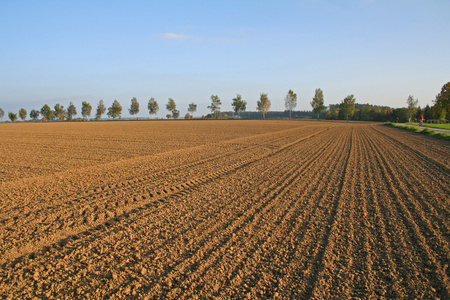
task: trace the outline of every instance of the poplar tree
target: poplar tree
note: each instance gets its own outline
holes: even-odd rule
[[[43,117],[47,120],[53,120],[55,118],[55,114],[54,113],[51,109],[46,103],[41,109],[40,112]]]
[[[65,110],[63,105],[57,104],[54,107],[54,114],[57,119],[62,119],[64,118],[66,114],[66,110]]]
[[[175,113],[176,115],[177,111],[179,116],[179,112],[176,109],[176,105],[175,101],[171,98],[170,99],[169,97],[168,102],[166,105],[166,109],[171,112],[170,117],[167,118],[170,118],[172,117],[175,118]],[[168,114],[167,116],[169,116]]]
[[[418,107],[418,99],[413,99],[415,98],[411,95],[409,95],[407,99],[407,106],[410,117],[409,115],[409,121],[411,122],[413,117],[416,115]]]
[[[34,121],[36,121],[39,117],[40,114],[38,110],[32,109],[30,113],[30,118]]]
[[[192,114],[191,115],[195,112],[197,111],[197,104],[194,103],[190,103],[188,108],[188,112]]]
[[[113,118],[114,119],[118,117],[120,120],[122,111],[122,107],[120,104],[117,100],[114,100],[113,104],[108,108],[108,112],[107,114],[108,116]]]
[[[73,118],[77,113],[76,108],[72,102],[71,101],[67,109],[67,115],[69,120],[72,120]]]
[[[21,121],[25,121],[27,113],[27,111],[23,108],[22,107],[19,111],[19,117],[23,120]]]
[[[130,115],[134,115],[139,113],[139,102],[138,102],[136,97],[133,97],[131,100],[131,105],[129,109],[129,111]]]
[[[240,118],[240,113],[245,111],[246,109],[247,102],[245,100],[244,101],[239,93],[238,95],[237,93],[236,98],[231,99],[233,100],[232,104],[234,112],[237,113],[239,118]]]
[[[87,119],[87,118],[91,116],[92,108],[91,104],[85,101],[83,101],[82,104],[82,114],[83,118]]]
[[[96,114],[96,120],[100,120],[102,116],[106,111],[106,108],[104,104],[103,100],[100,100],[97,107]]]
[[[310,103],[313,109],[313,112],[317,114],[319,120],[320,113],[321,113],[325,110],[324,101],[323,91],[319,88],[315,90],[315,95],[313,98],[311,103]]]
[[[289,90],[285,98],[285,107],[289,112],[289,118],[291,118],[292,113],[293,109],[297,106],[297,94],[295,93],[291,90]]]
[[[153,118],[152,114],[153,115],[157,114],[157,113],[159,110],[159,106],[156,100],[152,97],[149,101],[148,103],[148,107],[149,113],[152,117]]]
[[[346,119],[348,123],[349,116],[353,116],[355,111],[355,104],[356,98],[355,100],[354,95],[349,95],[341,102],[340,106],[340,110],[341,110],[343,115],[346,116]]]
[[[260,95],[260,99],[261,100],[257,101],[257,110],[261,113],[263,114],[263,118],[265,119],[265,114],[269,111],[271,106],[271,102],[268,98],[268,97],[267,93],[261,93]]]
[[[17,114],[12,112],[10,112],[9,111],[8,116],[11,121],[11,122],[15,122],[17,119]]]
[[[216,95],[211,95],[211,105],[207,107],[207,108],[211,110],[211,111],[215,116],[216,120],[218,118],[218,114],[220,111],[220,105],[222,105],[220,98]]]

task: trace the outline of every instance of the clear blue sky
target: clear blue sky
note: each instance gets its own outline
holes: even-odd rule
[[[309,110],[315,87],[324,90],[325,105],[338,103],[349,94],[354,94],[358,103],[370,103],[395,107],[405,106],[408,95],[414,95],[422,106],[430,104],[443,85],[450,80],[450,1],[372,0],[234,1],[18,1],[0,0],[0,106],[6,113],[24,108],[28,111],[41,108],[46,103],[53,107],[57,102],[67,107],[71,100],[77,106],[79,116],[82,101],[88,101],[95,108],[101,98],[109,107],[115,98],[123,105],[123,117],[127,117],[132,96],[137,97],[141,107],[140,116],[148,116],[147,102],[153,96],[160,104],[159,118],[166,115],[165,105],[169,96],[175,100],[183,117],[189,102],[198,103],[197,115],[206,114],[211,94],[217,94],[222,100],[222,111],[232,110],[231,100],[238,92],[248,102],[247,110],[256,111],[256,102],[262,92],[268,93],[273,110],[284,110],[284,96],[290,88],[298,94],[298,110]]]

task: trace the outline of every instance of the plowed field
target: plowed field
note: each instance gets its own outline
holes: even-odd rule
[[[282,299],[327,298],[450,298],[450,143],[374,123],[355,123],[284,121],[151,121],[145,122],[108,122],[29,124],[0,124],[1,145],[0,224],[0,294],[2,298],[96,299],[153,298],[181,299],[190,298]]]

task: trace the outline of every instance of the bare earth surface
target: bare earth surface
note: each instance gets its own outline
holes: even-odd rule
[[[97,299],[152,298],[182,299],[191,298],[269,298],[273,299],[324,298],[450,298],[450,143],[374,123],[356,123],[289,121],[173,121],[24,124],[0,124],[1,143],[0,148],[0,297],[9,299],[32,298],[58,299],[89,298]]]

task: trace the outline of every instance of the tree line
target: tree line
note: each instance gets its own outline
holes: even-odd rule
[[[415,99],[413,95],[409,95],[406,101],[406,107],[398,108],[393,108],[386,106],[380,106],[368,104],[358,104],[347,106],[343,103],[349,101],[344,101],[339,104],[334,104],[330,105],[324,117],[329,120],[339,120],[348,119],[362,121],[379,121],[404,122],[418,120],[421,115],[426,120],[438,120],[441,122],[449,122],[450,118],[450,81],[441,88],[441,92],[438,94],[433,102],[433,106],[426,105],[423,109],[418,104],[418,99]]]
[[[421,115],[426,119],[435,119],[448,120],[450,116],[450,81],[442,87],[441,92],[437,95],[432,108],[428,105],[423,109],[418,106],[418,100],[410,95],[407,100],[407,107],[394,109],[386,106],[380,106],[368,104],[358,104],[354,95],[349,95],[342,100],[340,104],[331,104],[327,108],[324,104],[324,98],[323,91],[319,88],[315,90],[315,94],[310,103],[313,111],[301,112],[300,116],[312,117],[312,115],[332,120],[391,121],[398,121],[403,122],[417,118]],[[73,120],[77,113],[77,109],[71,101],[67,109],[59,103],[55,105],[53,111],[46,103],[40,110],[32,109],[29,114],[30,119],[34,121],[41,120],[45,121],[60,120]],[[106,108],[104,101],[100,99],[95,112],[95,120],[100,120],[104,114],[113,119],[121,118],[123,108],[119,101],[114,100],[110,107]],[[247,103],[239,93],[232,100],[233,113],[239,118],[258,118],[255,112],[246,112]],[[271,113],[270,117],[292,118],[292,114],[297,105],[297,95],[293,90],[289,90],[284,98],[286,111],[282,113]],[[212,113],[206,117],[219,119],[228,116],[221,112],[222,100],[216,95],[211,95],[211,104],[207,107]],[[265,119],[271,108],[271,102],[267,93],[261,93],[256,108],[257,112]],[[169,119],[179,119],[180,113],[174,99],[169,98],[165,108],[169,113],[165,116]],[[148,101],[147,108],[151,118],[159,112],[159,103],[153,97]],[[82,119],[90,119],[93,109],[90,103],[82,101],[81,113]],[[13,123],[20,117],[24,122],[27,117],[27,111],[22,107],[18,113],[9,112],[8,117]],[[140,105],[137,99],[133,96],[128,112],[132,117],[140,112]],[[190,103],[184,119],[192,119],[194,114],[197,110],[197,104]],[[0,107],[0,118],[3,122],[4,112]]]
[[[32,109],[28,116],[34,121],[41,120],[45,121],[60,120],[73,120],[77,113],[77,109],[71,101],[67,109],[62,105],[57,103],[52,110],[46,103],[40,110]],[[110,107],[106,108],[103,100],[99,100],[95,114],[95,119],[100,120],[104,114],[113,119],[121,118],[123,108],[119,101],[115,100]],[[271,102],[268,97],[267,93],[261,93],[260,98],[257,102],[257,111],[265,118],[266,113],[270,110]],[[211,103],[208,107],[211,111],[212,115],[217,119],[222,117],[221,110],[222,100],[216,95],[210,95]],[[239,93],[232,100],[232,106],[235,113],[240,117],[240,114],[246,111],[247,107],[247,103]],[[180,112],[177,108],[175,100],[169,97],[166,108],[169,113],[165,116],[169,119],[178,119],[180,116]],[[286,106],[291,111],[296,106],[297,102],[296,94],[291,89],[285,98]],[[152,97],[148,102],[147,108],[150,116],[156,115],[159,110],[159,103]],[[92,113],[92,107],[90,103],[82,101],[81,114],[84,119],[90,118]],[[140,105],[135,96],[131,100],[130,108],[128,110],[131,116],[138,114],[140,111]],[[188,112],[185,116],[185,119],[192,119],[194,114],[197,110],[197,104],[191,102],[188,107]],[[27,111],[22,107],[18,113],[20,118],[25,121],[27,117]],[[9,112],[8,117],[13,122],[17,121],[17,113]],[[4,112],[0,107],[0,118],[4,118]],[[326,108],[323,105],[323,96],[322,99],[322,110]]]

